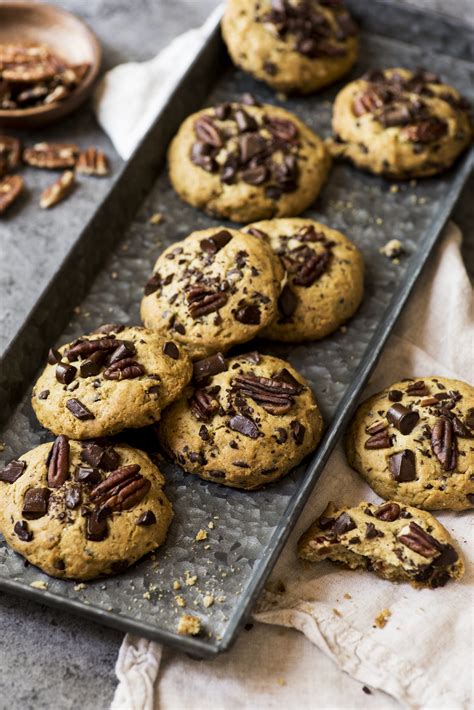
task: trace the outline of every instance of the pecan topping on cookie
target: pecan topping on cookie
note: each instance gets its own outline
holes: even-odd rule
[[[118,380],[131,379],[142,376],[145,371],[143,366],[133,359],[131,358],[125,358],[117,361],[110,365],[104,372],[104,378],[110,380]]]
[[[68,437],[61,435],[56,438],[56,439],[52,447],[49,458],[47,479],[49,488],[56,488],[61,486],[66,480],[69,474],[69,456],[70,450]]]
[[[415,552],[425,557],[433,557],[439,553],[439,542],[424,530],[415,522],[410,522],[408,526],[407,532],[398,536],[398,540]]]
[[[188,304],[188,308],[191,315],[195,319],[200,317],[217,311],[224,306],[227,301],[227,295],[223,292],[213,287],[202,285],[196,285],[189,288],[186,293]]]
[[[201,421],[209,422],[217,411],[219,407],[219,403],[210,393],[203,389],[196,389],[189,401],[190,408],[196,418]]]
[[[287,413],[294,404],[294,397],[302,392],[303,388],[299,383],[293,384],[274,378],[269,378],[261,376],[257,376],[251,373],[237,375],[232,381],[232,391],[236,392],[249,397],[260,404],[269,413],[273,415],[279,415]]]
[[[151,482],[139,473],[140,467],[137,463],[130,465],[125,465],[113,472],[103,481],[91,490],[89,496],[90,500],[102,509],[106,508],[110,511],[121,511],[130,509],[140,502],[145,497],[151,486]]]
[[[364,443],[364,447],[369,450],[374,450],[388,448],[392,447],[392,443],[390,435],[384,430],[381,431],[370,436]]]
[[[449,471],[456,468],[457,458],[457,442],[452,421],[443,415],[438,419],[433,427],[431,435],[431,445],[433,452],[445,471]]]

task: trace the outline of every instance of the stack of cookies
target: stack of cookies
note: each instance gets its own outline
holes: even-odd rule
[[[172,244],[160,255],[145,286],[140,312],[145,327],[109,325],[49,352],[46,365],[33,390],[32,405],[39,422],[57,437],[6,465],[0,473],[0,527],[9,545],[51,575],[84,579],[118,572],[164,542],[173,511],[163,491],[164,477],[146,454],[120,442],[121,431],[153,425],[164,452],[188,473],[214,483],[250,491],[283,477],[317,447],[324,425],[309,382],[286,361],[255,350],[255,337],[295,344],[328,337],[354,315],[363,298],[364,265],[360,251],[346,236],[327,225],[299,216],[317,197],[329,174],[332,154],[343,154],[361,167],[393,176],[428,175],[446,168],[469,142],[470,129],[465,106],[458,93],[427,72],[396,70],[374,73],[345,87],[335,101],[334,119],[335,139],[327,146],[310,128],[284,109],[262,104],[252,96],[205,109],[185,119],[169,149],[170,180],[182,199],[216,217],[241,223],[241,227],[213,226]],[[300,556],[313,560],[328,558],[373,570],[390,580],[405,580],[434,587],[462,575],[463,563],[445,529],[425,510],[438,507],[460,510],[474,507],[473,432],[473,389],[467,385],[438,378],[399,383],[361,406],[348,437],[348,460],[388,502],[379,506],[364,503],[355,508],[331,506],[300,541]],[[358,29],[340,0],[229,0],[222,29],[233,61],[280,91],[312,92],[342,77],[356,61]]]

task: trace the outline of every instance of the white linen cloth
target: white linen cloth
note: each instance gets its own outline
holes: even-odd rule
[[[298,561],[295,554],[296,540],[330,501],[355,504],[363,499],[377,501],[375,494],[347,465],[341,446],[334,452],[270,579],[284,584],[286,593],[264,595],[254,615],[255,628],[242,634],[231,651],[212,661],[194,661],[146,640],[126,635],[115,667],[119,682],[111,710],[186,710],[278,708],[396,708],[400,703],[411,708],[468,709],[473,703],[473,674],[474,555],[472,513],[444,513],[437,516],[460,544],[467,568],[463,581],[438,590],[414,590],[408,585],[394,585],[366,572],[342,570],[328,562],[315,565]],[[455,225],[450,225],[396,328],[365,394],[371,393],[403,377],[437,374],[473,381],[473,347],[474,325],[472,289],[460,255],[461,235]],[[128,159],[182,77],[223,11],[219,6],[202,27],[179,36],[151,62],[122,64],[106,74],[95,94],[96,116],[122,158]],[[374,625],[375,616],[385,607],[392,612],[384,629]],[[363,693],[361,683],[372,687],[372,698]]]
[[[365,482],[347,466],[341,444],[331,458],[277,564],[271,579],[284,584],[286,593],[264,595],[254,615],[255,627],[247,632],[243,631],[234,648],[212,661],[195,661],[169,650],[162,651],[160,645],[130,636],[123,641],[116,667],[119,684],[112,706],[113,710],[177,710],[284,708],[393,708],[400,703],[411,708],[471,709],[473,700],[473,676],[474,550],[472,513],[441,512],[436,515],[458,542],[467,566],[463,580],[437,590],[416,590],[407,584],[395,585],[364,571],[348,571],[325,561],[317,565],[296,560],[295,547],[299,536],[322,511],[328,500],[349,504],[378,499]],[[474,314],[472,289],[460,255],[461,232],[451,224],[417,285],[412,298],[389,341],[365,396],[404,377],[436,374],[473,381]],[[375,627],[374,618],[385,608],[392,612],[384,628]],[[375,691],[370,699],[343,671],[359,682],[393,697]],[[301,634],[280,628],[297,629]]]

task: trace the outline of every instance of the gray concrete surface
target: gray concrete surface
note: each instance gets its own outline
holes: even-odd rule
[[[5,594],[0,594],[0,708],[30,710],[82,707],[86,710],[109,707],[115,686],[114,666],[122,634]],[[63,0],[56,3],[83,16],[98,34],[104,48],[106,67],[131,59],[141,60],[152,56],[176,34],[200,23],[216,4],[217,0],[135,0],[131,3],[123,0]],[[0,262],[4,263],[0,276],[0,342],[5,345],[72,242],[80,225],[72,220],[49,230],[46,222],[42,230],[23,230],[12,245],[13,220],[7,220],[0,231]],[[470,180],[456,208],[454,217],[463,229],[465,236],[464,254],[472,275],[474,271],[474,207],[472,199],[474,192],[474,179]],[[472,0],[453,0],[449,4],[439,0],[410,0],[411,4],[430,7],[457,16],[474,25]],[[90,114],[82,119],[81,129],[97,135]],[[72,119],[68,127],[72,130],[76,119]]]

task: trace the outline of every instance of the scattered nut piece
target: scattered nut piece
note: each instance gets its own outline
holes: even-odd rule
[[[21,155],[21,144],[19,139],[4,135],[0,135],[0,157],[6,159],[10,168],[15,168],[19,164]]]
[[[197,575],[193,575],[191,576],[188,571],[188,573],[185,573],[185,582],[187,586],[193,586],[196,584],[197,580]]]
[[[396,258],[406,252],[401,242],[397,239],[393,239],[388,242],[382,247],[379,250],[380,253],[386,256],[391,259]]]
[[[213,595],[205,595],[203,599],[203,604],[205,608],[208,608],[213,605],[215,600]]]
[[[175,595],[175,600],[178,606],[183,607],[187,606],[186,605],[186,602],[184,598],[182,596],[178,595],[176,597]]]
[[[79,150],[78,146],[74,144],[59,144],[43,142],[27,148],[23,152],[23,161],[30,166],[47,169],[55,169],[71,167],[75,166]]]
[[[87,588],[87,585],[84,583],[78,583],[74,585],[74,590],[77,591],[81,591]]]
[[[195,538],[196,541],[201,541],[206,540],[208,535],[205,529],[200,529],[196,535]]]
[[[212,530],[213,529],[215,528],[215,525],[211,520],[208,524],[208,528]]]
[[[375,617],[374,622],[375,626],[379,628],[384,628],[387,623],[388,620],[391,615],[391,611],[389,609],[385,608]]]
[[[78,173],[97,176],[107,176],[109,172],[108,162],[105,153],[101,150],[94,147],[90,147],[81,152],[77,160],[76,168]]]
[[[48,588],[48,583],[42,580],[35,580],[29,585],[32,587],[36,589],[45,590],[49,589]]]
[[[75,175],[73,171],[65,171],[59,178],[59,179],[43,191],[40,200],[40,208],[47,209],[57,204],[62,201],[71,193],[75,183]]]
[[[24,187],[23,179],[17,175],[7,175],[0,180],[0,214],[3,214],[7,209],[19,196],[22,192]]]
[[[144,599],[150,600],[151,598],[150,592],[149,591],[145,591],[142,596],[143,596]]]
[[[176,590],[176,591],[181,589],[181,583],[177,580],[176,579],[173,583],[173,589]]]
[[[188,614],[184,614],[180,617],[177,628],[177,633],[185,635],[190,635],[194,636],[199,634],[201,629],[201,624],[199,618],[193,616]]]
[[[149,223],[154,225],[162,223],[164,221],[164,217],[162,213],[158,212],[150,216]]]

